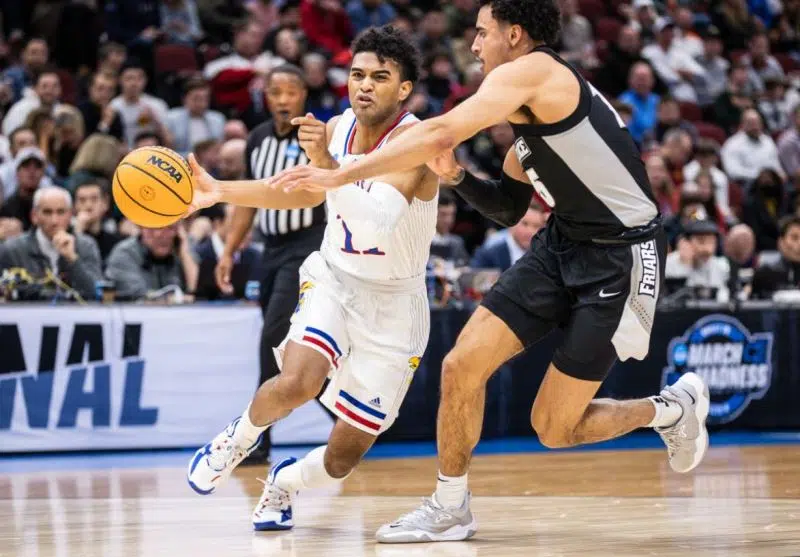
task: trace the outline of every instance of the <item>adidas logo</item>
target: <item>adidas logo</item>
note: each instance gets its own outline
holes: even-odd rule
[[[379,397],[377,397],[369,401],[369,404],[376,407],[380,408],[381,406],[381,401]]]

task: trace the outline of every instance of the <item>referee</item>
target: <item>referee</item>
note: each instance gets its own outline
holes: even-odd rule
[[[283,210],[260,209],[235,207],[232,219],[232,227],[216,269],[216,278],[221,290],[226,293],[231,291],[230,277],[234,262],[234,255],[253,224],[254,219],[265,241],[261,271],[260,300],[263,312],[263,325],[260,346],[260,385],[280,372],[271,348],[278,346],[288,333],[291,316],[298,302],[299,268],[308,255],[319,248],[323,237],[326,219],[324,203],[314,208]],[[266,88],[266,99],[271,119],[253,129],[248,138],[245,153],[246,179],[257,180],[268,178],[287,168],[308,163],[309,159],[300,147],[296,127],[290,123],[293,118],[303,116],[307,93],[307,88],[302,70],[292,65],[283,65],[272,70],[267,79]],[[250,456],[260,461],[268,461],[271,443],[268,429],[260,447]]]

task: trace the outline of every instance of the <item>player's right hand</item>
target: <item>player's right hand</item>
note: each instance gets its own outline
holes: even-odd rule
[[[193,196],[191,203],[188,206],[184,218],[192,213],[220,202],[221,198],[221,193],[218,181],[211,176],[197,161],[193,153],[190,153],[188,157],[189,166],[192,172]]]
[[[312,113],[307,113],[305,116],[292,119],[290,124],[299,126],[298,135],[298,139],[301,147],[309,158],[312,165],[319,167],[327,167],[326,163],[331,159],[328,149],[327,130],[326,124],[315,118]]]
[[[429,169],[439,176],[444,185],[457,179],[461,172],[462,168],[458,163],[452,149],[441,154],[427,163]]]
[[[215,271],[215,277],[216,283],[221,292],[226,295],[229,295],[233,293],[233,287],[231,281],[231,275],[234,264],[232,256],[224,252],[219,259]]]

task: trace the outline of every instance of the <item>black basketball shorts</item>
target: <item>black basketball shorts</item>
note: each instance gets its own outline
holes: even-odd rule
[[[561,371],[575,378],[594,381],[603,381],[617,358],[623,361],[631,357],[641,360],[648,354],[656,304],[663,279],[666,251],[666,239],[661,228],[653,240],[631,245],[604,245],[574,242],[563,237],[551,220],[533,239],[530,250],[503,274],[481,304],[503,321],[516,335],[526,348],[541,339],[556,327],[563,328],[565,335],[553,358],[554,365]]]

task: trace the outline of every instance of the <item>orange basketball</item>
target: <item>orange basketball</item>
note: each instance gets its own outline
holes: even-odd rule
[[[186,160],[173,150],[162,147],[143,147],[130,152],[119,164],[114,174],[112,190],[115,203],[126,218],[139,226],[147,228],[160,228],[168,226],[180,219],[193,199],[193,185],[191,172]]]

